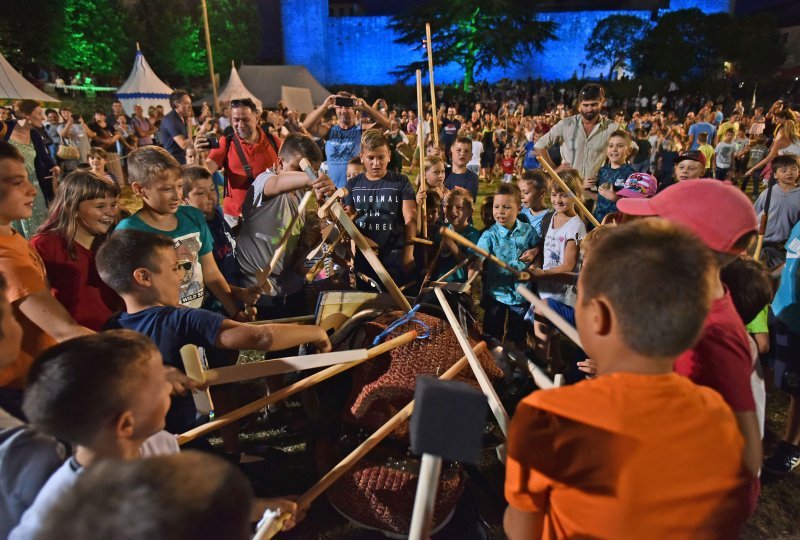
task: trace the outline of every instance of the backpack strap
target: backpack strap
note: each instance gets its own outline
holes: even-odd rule
[[[227,170],[228,157],[231,145],[233,146],[242,165],[249,184],[252,184],[255,179],[255,175],[253,174],[252,167],[249,163],[246,157],[239,139],[233,132],[225,135],[228,145],[222,167]],[[274,136],[272,136],[261,128],[264,133],[268,141],[274,150],[277,157],[279,152],[279,148]],[[227,173],[224,180],[224,196],[230,195],[230,188]]]
[[[554,215],[554,211],[548,211],[543,217],[541,222],[542,240],[543,242],[551,225],[551,223]]]

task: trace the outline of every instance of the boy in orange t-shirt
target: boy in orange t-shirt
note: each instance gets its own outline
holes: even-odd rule
[[[23,237],[10,226],[13,220],[30,218],[32,214],[32,202],[36,194],[36,187],[29,181],[24,159],[20,153],[9,143],[0,140],[0,270],[5,276],[7,283],[5,294],[16,319],[22,327],[23,333],[21,350],[16,360],[0,370],[0,405],[10,411],[15,412],[20,403],[21,395],[19,391],[24,385],[24,379],[34,358],[57,342],[93,332],[76,323],[61,304],[53,297],[46,279],[44,266],[40,258]]]
[[[576,322],[584,350],[597,363],[598,377],[568,387],[535,392],[520,402],[509,431],[505,494],[509,504],[503,524],[509,539],[580,537],[605,538],[736,538],[747,515],[749,479],[743,460],[743,439],[730,409],[719,394],[673,372],[674,359],[698,339],[713,298],[712,253],[687,232],[661,219],[629,223],[596,240],[579,277]]]

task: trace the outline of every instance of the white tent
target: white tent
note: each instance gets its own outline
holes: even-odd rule
[[[150,106],[162,105],[166,112],[170,111],[169,97],[173,90],[157,77],[139,49],[137,43],[137,50],[133,68],[128,78],[118,90],[116,95],[122,104],[125,111],[129,114],[133,114],[133,106],[139,103],[144,109],[146,115]]]
[[[220,103],[227,103],[234,99],[251,98],[258,108],[262,110],[262,104],[261,100],[248,90],[242,81],[235,66],[232,62],[232,67],[229,79],[226,85],[219,94],[218,99]]]
[[[0,54],[0,100],[7,100],[30,99],[41,102],[56,103],[61,100],[50,96],[39,89],[27,80],[11,66],[2,54]]]
[[[314,104],[319,105],[326,99],[330,92],[322,86],[304,66],[293,65],[287,66],[270,66],[242,65],[237,73],[243,82],[263,103],[264,107],[276,107],[278,103],[283,97],[283,87],[302,88],[309,90]]]

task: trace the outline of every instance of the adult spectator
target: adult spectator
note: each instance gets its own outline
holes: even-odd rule
[[[441,127],[439,139],[445,150],[445,154],[448,164],[452,164],[451,147],[456,140],[461,127],[461,122],[456,117],[456,107],[448,107],[446,116],[439,118],[439,120]]]
[[[3,138],[16,148],[23,157],[29,180],[36,188],[36,195],[33,201],[33,213],[30,218],[13,222],[14,228],[26,238],[30,238],[41,223],[47,216],[47,202],[52,200],[57,184],[60,169],[50,155],[37,129],[42,129],[45,119],[43,109],[36,100],[24,99],[14,102],[14,114],[17,119],[5,125]]]
[[[600,114],[605,100],[605,90],[600,84],[590,83],[584,86],[579,93],[579,114],[563,118],[535,143],[535,152],[552,166],[553,162],[548,155],[548,149],[559,144],[562,161],[558,169],[576,168],[586,181],[595,178],[605,159],[609,136],[618,128],[617,124]]]
[[[48,149],[53,160],[57,161],[56,153],[59,144],[61,144],[61,138],[58,132],[59,118],[57,111],[53,109],[47,109],[45,113],[47,120],[44,124],[44,130],[49,138],[50,140],[48,145]]]
[[[188,93],[184,90],[176,90],[169,96],[169,102],[172,110],[164,116],[161,122],[159,135],[160,141],[164,148],[182,165],[186,163],[185,150],[191,143],[191,139],[188,133],[188,124],[187,122],[191,112],[191,99]]]
[[[205,164],[212,173],[220,169],[224,169],[225,185],[223,207],[225,218],[232,227],[238,224],[248,189],[258,175],[277,164],[279,141],[258,125],[257,107],[250,98],[232,100],[230,104],[231,125],[233,132],[220,139],[218,148],[211,149]],[[207,139],[200,137],[197,142],[198,147],[205,147]]]
[[[700,144],[698,140],[698,135],[702,133],[707,133],[707,141],[715,141],[716,130],[715,126],[707,121],[708,117],[707,113],[698,113],[697,117],[698,121],[690,126],[688,130],[689,144],[689,150],[695,150],[699,148]]]
[[[112,119],[115,123],[121,114],[126,117],[126,123],[130,124],[131,119],[126,113],[120,100],[117,99],[112,102],[112,109],[111,113],[106,117]]]
[[[735,112],[731,115],[730,119],[722,123],[719,127],[716,138],[716,143],[719,143],[724,133],[730,129],[732,129],[735,136],[738,132],[740,125],[741,116]]]
[[[120,188],[124,183],[124,177],[120,156],[117,150],[117,143],[123,136],[115,130],[113,122],[108,122],[105,113],[100,109],[96,109],[94,116],[94,122],[89,124],[91,142],[91,146],[103,149],[108,154],[107,163],[107,168],[120,184]]]
[[[361,99],[347,92],[341,92],[330,96],[320,106],[307,116],[303,124],[304,128],[313,135],[325,140],[325,152],[327,160],[328,174],[338,188],[346,186],[346,169],[349,161],[360,154],[362,132],[372,128],[377,124],[385,130],[390,128],[390,123],[388,118]],[[335,109],[337,121],[332,127],[320,122],[328,109]],[[362,124],[356,111],[365,112],[375,121],[370,124]],[[351,100],[348,104],[345,100]]]
[[[131,119],[130,124],[133,129],[138,140],[137,145],[140,146],[146,146],[154,144],[153,136],[156,132],[157,128],[151,124],[150,119],[144,115],[143,107],[137,103],[134,107],[134,114]]]
[[[77,147],[80,153],[79,163],[88,163],[88,154],[91,148],[90,139],[90,135],[86,132],[87,128],[81,116],[79,115],[73,115],[69,109],[61,107],[61,116],[63,121],[59,126],[59,134],[62,140],[68,140]]]

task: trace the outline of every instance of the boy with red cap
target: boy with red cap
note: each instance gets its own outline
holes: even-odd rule
[[[650,199],[623,199],[618,202],[618,209],[625,214],[644,216],[658,216],[686,227],[714,252],[716,267],[714,274],[714,299],[700,339],[692,349],[679,356],[675,364],[675,371],[688,377],[697,384],[710,387],[718,391],[733,410],[740,430],[745,440],[744,462],[755,478],[760,469],[762,450],[758,424],[750,381],[752,367],[750,349],[745,327],[737,313],[730,294],[720,280],[720,271],[748,246],[757,231],[756,216],[749,198],[732,184],[711,180],[699,179],[674,185]]]

